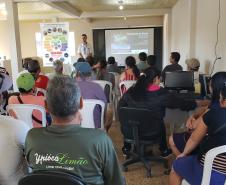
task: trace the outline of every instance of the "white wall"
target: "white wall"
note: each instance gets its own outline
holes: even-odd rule
[[[217,37],[217,31],[218,9],[218,0],[213,1],[211,0],[201,0],[197,1],[197,9],[198,9],[197,13],[196,46],[196,57],[200,59],[201,62],[206,64],[204,68],[202,69],[208,72],[210,70],[208,69],[212,67],[212,62],[213,62],[215,58],[214,49]],[[226,71],[226,39],[225,35],[226,31],[226,0],[221,0],[221,20],[219,30],[219,42],[218,46],[217,51],[219,57],[223,58],[217,62],[215,66],[215,72],[218,71],[222,71],[222,70]]]
[[[153,17],[145,17],[127,18],[126,22],[123,18],[101,19],[96,19],[91,22],[87,22],[83,20],[73,19],[58,20],[64,22],[69,22],[70,31],[75,32],[75,45],[76,51],[78,46],[81,41],[81,34],[86,33],[88,37],[88,41],[93,45],[93,41],[92,28],[108,28],[127,27],[125,28],[131,27],[154,26],[163,26],[163,16],[155,16]],[[20,33],[21,43],[22,57],[27,57],[36,56],[36,50],[35,33],[40,31],[40,23],[45,22],[52,21],[48,20],[42,20],[38,21],[20,21]],[[7,21],[0,21],[0,54],[4,54],[10,60],[10,50],[8,33],[9,31],[7,27]],[[45,68],[44,71],[46,72],[50,72],[51,68]]]
[[[183,69],[185,65],[184,64],[185,59],[188,57],[189,43],[189,31],[190,33],[189,26],[189,9],[188,11],[189,4],[189,0],[179,0],[177,4],[173,7],[172,12],[172,36],[171,38],[172,42],[171,51],[176,51],[180,53],[181,54],[181,58],[180,63],[183,67]]]
[[[179,0],[172,10],[172,38],[171,51],[178,50],[182,55],[180,63],[185,67],[185,59],[191,57],[195,57],[199,59],[201,64],[200,70],[204,72],[209,73],[213,62],[215,58],[214,52],[214,48],[216,41],[217,27],[216,29],[218,14],[218,0]],[[215,72],[218,71],[226,70],[226,37],[224,36],[226,32],[226,0],[221,0],[221,22],[220,24],[219,35],[218,56],[223,58],[216,62],[215,68]]]
[[[76,49],[81,40],[81,34],[86,33],[88,37],[88,41],[93,45],[92,30],[94,28],[107,28],[126,27],[126,28],[130,27],[153,26],[163,26],[163,16],[156,16],[154,17],[147,17],[129,18],[125,21],[123,18],[105,19],[96,19],[89,23],[82,20],[74,19],[75,20],[70,19],[66,20],[59,20],[65,22],[65,21],[69,22],[70,31],[75,32],[75,43]],[[20,21],[20,34],[21,38],[22,56],[25,57],[32,56],[36,56],[36,52],[35,33],[40,31],[40,27],[39,23],[44,21]],[[7,23],[6,21],[0,21],[0,52],[4,54],[10,59],[9,47],[9,43]]]

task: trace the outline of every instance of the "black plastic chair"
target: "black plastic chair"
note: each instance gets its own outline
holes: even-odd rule
[[[18,185],[86,185],[79,176],[67,172],[61,171],[52,171],[44,170],[42,171],[37,171],[29,174],[25,176],[19,181]]]
[[[128,171],[128,165],[130,165],[139,162],[143,163],[147,171],[147,177],[151,177],[151,168],[150,161],[158,161],[163,163],[165,168],[168,168],[168,164],[167,160],[159,156],[145,155],[145,147],[154,145],[159,144],[161,135],[161,124],[164,124],[161,116],[158,112],[154,112],[150,110],[144,109],[121,107],[119,110],[119,120],[121,124],[121,131],[124,136],[124,141],[133,145],[134,149],[129,154],[130,158],[123,162],[122,167],[124,171]]]

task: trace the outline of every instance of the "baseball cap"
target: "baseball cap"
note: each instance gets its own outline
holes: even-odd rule
[[[186,62],[187,66],[192,69],[196,69],[200,67],[200,62],[195,58],[190,58],[192,59],[187,59]]]
[[[31,90],[33,87],[35,83],[34,78],[30,73],[24,73],[22,74],[18,77],[16,82],[17,82],[18,89],[19,88],[21,88],[27,91]]]
[[[89,63],[87,62],[77,62],[74,66],[77,72],[84,73],[91,73],[92,71],[92,69]]]
[[[2,73],[0,73],[0,93],[1,93],[8,90],[12,85],[12,81],[10,77],[6,74]]]

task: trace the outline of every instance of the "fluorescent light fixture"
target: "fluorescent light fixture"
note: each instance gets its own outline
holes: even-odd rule
[[[120,10],[123,10],[124,8],[121,4],[119,7]]]

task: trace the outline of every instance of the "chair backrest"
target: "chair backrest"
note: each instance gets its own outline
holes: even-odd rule
[[[40,91],[40,93],[42,93],[46,98],[46,93],[48,92],[44,89],[40,88],[36,88],[35,95],[36,97]]]
[[[217,147],[212,149],[207,152],[205,156],[204,167],[202,180],[202,184],[200,185],[206,185],[210,184],[211,173],[214,159],[218,154],[226,153],[226,145],[222,145],[224,146]],[[225,184],[226,185],[226,181]]]
[[[163,119],[160,113],[146,109],[137,108],[121,107],[119,110],[119,119],[121,126],[121,131],[126,139],[130,139],[133,140],[138,138],[135,138],[134,128],[137,129],[138,133],[139,140],[154,139],[154,140],[159,139],[159,136],[161,132],[161,124],[164,124]]]
[[[136,83],[136,81],[134,80],[127,80],[125,81],[121,81],[119,84],[120,95],[122,96],[128,89]]]
[[[70,173],[58,171],[47,171],[42,170],[44,171],[38,171],[31,173],[27,175],[21,179],[20,180],[18,185],[86,185],[79,176]]]
[[[104,129],[104,115],[105,103],[103,101],[94,99],[84,99],[83,102],[83,107],[80,111],[82,118],[81,127],[88,128],[95,128],[94,119],[94,114],[93,114],[95,106],[100,106],[101,108],[101,129]]]
[[[113,90],[114,92],[114,94],[119,95],[120,94],[119,87],[119,83],[120,77],[119,73],[113,72],[108,72],[114,75],[115,85]]]
[[[16,114],[17,119],[21,120],[28,124],[30,128],[33,128],[32,119],[32,112],[35,110],[37,110],[41,112],[42,116],[42,126],[45,127],[46,127],[46,114],[45,110],[42,106],[30,104],[9,104],[6,109],[9,114],[9,115],[13,116],[13,114]]]
[[[218,155],[224,153],[226,153],[226,145],[222,145],[224,146],[221,146],[214,148],[210,150],[206,153],[205,158],[203,172],[202,181],[201,185],[209,185],[210,183],[212,169],[214,158]],[[185,180],[183,180],[182,185],[189,185],[189,183]],[[226,180],[224,184],[225,185],[226,185]]]
[[[112,83],[108,81],[102,80],[94,80],[92,81],[100,85],[104,91],[106,96],[107,100],[108,103],[112,103]]]

